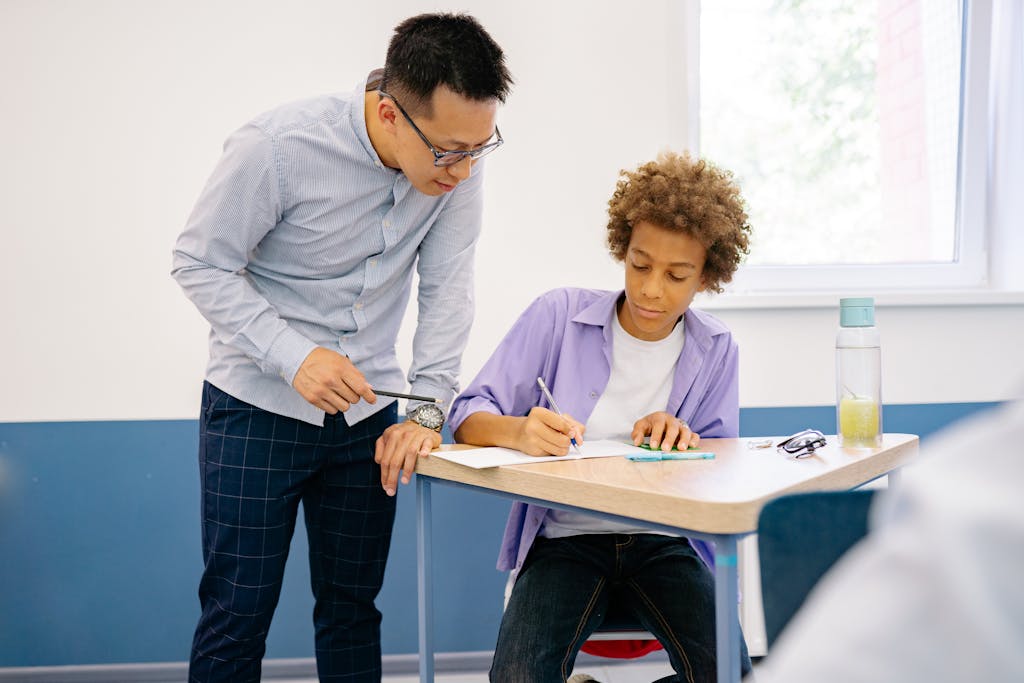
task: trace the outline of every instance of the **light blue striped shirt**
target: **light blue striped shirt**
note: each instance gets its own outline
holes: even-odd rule
[[[211,325],[207,380],[227,393],[266,410],[322,426],[325,413],[303,399],[290,384],[303,360],[318,345],[346,354],[375,388],[402,390],[404,383],[395,350],[396,337],[409,299],[414,266],[419,277],[418,320],[408,378],[412,393],[437,397],[450,405],[473,315],[473,253],[481,225],[483,166],[477,161],[470,176],[453,191],[434,198],[416,191],[403,173],[384,166],[368,138],[363,108],[365,80],[351,92],[288,104],[257,117],[228,138],[222,156],[174,247],[172,275]],[[350,425],[394,402],[381,396],[374,407],[361,401],[344,414]]]

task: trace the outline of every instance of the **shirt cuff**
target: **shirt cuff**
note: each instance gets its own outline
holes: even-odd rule
[[[487,398],[480,396],[476,396],[460,401],[457,410],[452,412],[449,416],[449,426],[453,434],[470,415],[479,412],[484,412],[496,415],[503,415],[501,408]]]
[[[317,347],[315,343],[290,327],[286,327],[282,332],[273,342],[267,352],[266,360],[291,387],[299,368],[308,355]]]

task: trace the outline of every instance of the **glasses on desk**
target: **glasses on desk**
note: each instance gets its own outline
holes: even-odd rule
[[[814,454],[815,450],[826,445],[826,439],[820,431],[812,429],[807,429],[790,436],[775,447],[796,458],[803,458],[808,457]]]

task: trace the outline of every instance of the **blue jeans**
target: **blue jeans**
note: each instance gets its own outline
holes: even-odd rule
[[[201,484],[202,546],[205,566],[199,588],[202,612],[194,637],[189,673],[191,683],[259,681],[266,638],[278,599],[300,500],[303,508],[309,544],[309,558],[313,595],[317,668],[320,680],[371,683],[381,681],[380,614],[374,603],[382,583],[395,513],[395,498],[387,496],[380,485],[380,469],[373,459],[376,439],[397,418],[394,404],[350,427],[340,414],[326,416],[323,428],[261,410],[205,382],[200,420],[199,460]]]
[[[619,610],[631,612],[638,622],[658,639],[666,651],[676,675],[661,680],[665,682],[716,681],[714,577],[686,539],[653,534],[588,534],[555,539],[537,538],[516,581],[500,627],[490,680],[497,683],[563,683],[572,670],[578,651],[589,635],[600,626],[612,603]],[[745,645],[741,644],[742,668],[744,675],[752,668]]]

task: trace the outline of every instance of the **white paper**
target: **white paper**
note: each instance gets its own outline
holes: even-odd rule
[[[501,447],[488,447],[457,450],[431,452],[431,457],[437,457],[477,469],[506,465],[524,464],[590,458],[623,456],[633,453],[642,453],[647,451],[626,443],[609,440],[585,441],[580,447],[581,453],[577,453],[571,447],[569,454],[564,456],[529,456],[517,450]]]

